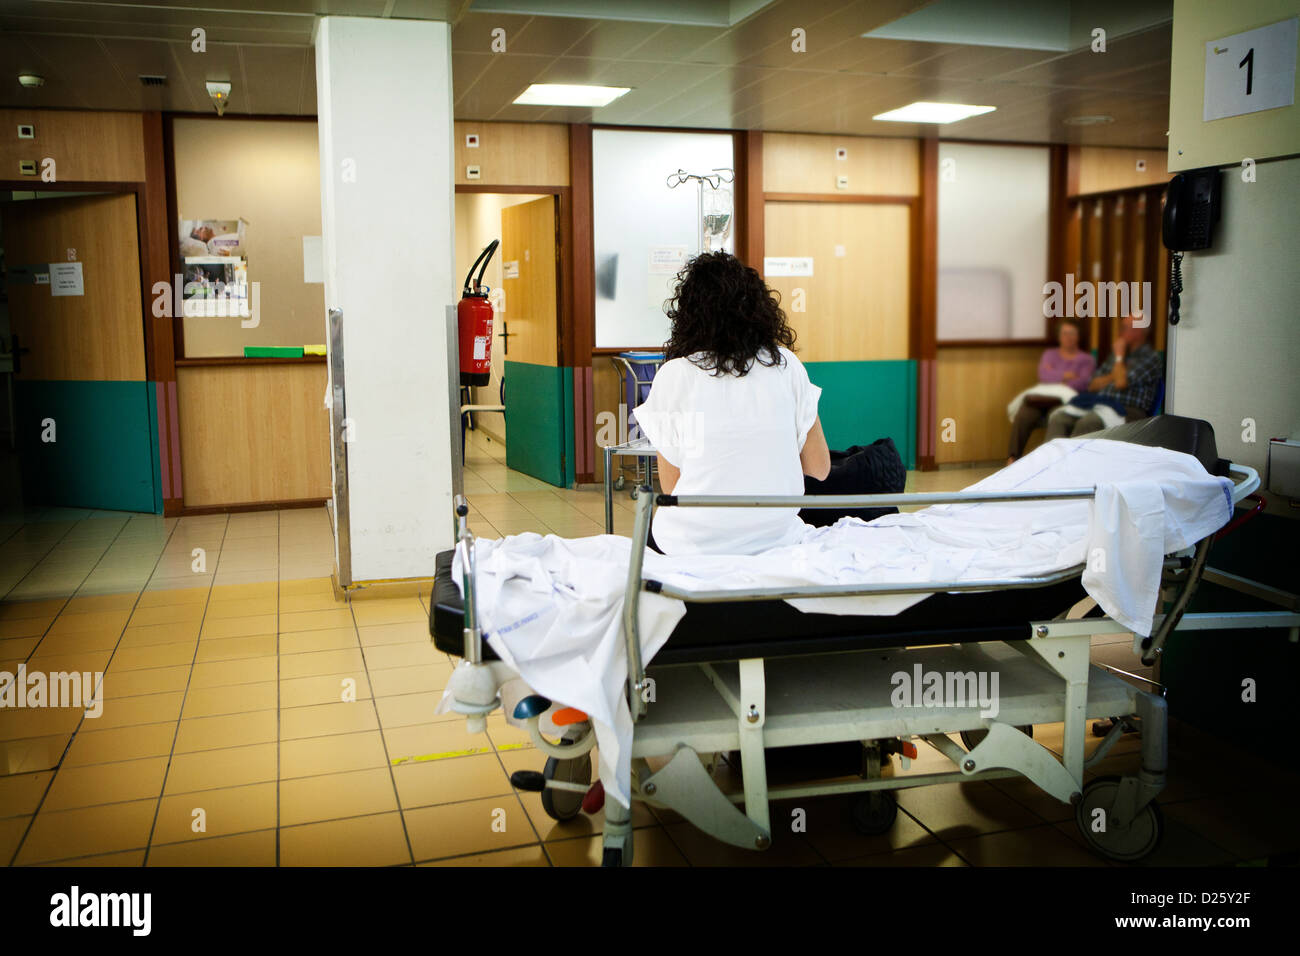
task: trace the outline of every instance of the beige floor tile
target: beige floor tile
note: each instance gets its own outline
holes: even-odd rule
[[[311,595],[323,593],[333,594],[333,583],[329,577],[318,577],[305,579],[281,580],[279,584],[279,593],[281,597],[288,596]]]
[[[380,722],[386,731],[390,729],[434,722],[454,722],[463,724],[464,716],[453,713],[436,714],[436,709],[442,697],[442,691],[433,691],[425,693],[420,693],[381,698],[375,700]]]
[[[893,852],[854,858],[837,862],[835,866],[878,867],[908,866],[923,867],[949,866],[954,867],[963,867],[968,865],[964,860],[949,848],[940,843],[935,842],[917,847],[900,849]]]
[[[400,764],[391,769],[403,809],[509,794],[513,789],[496,755],[486,754]]]
[[[292,632],[351,626],[353,623],[352,612],[346,608],[335,608],[337,609],[281,613],[279,622],[281,631]]]
[[[973,866],[1107,866],[1105,861],[1094,855],[1050,825],[1042,825],[1032,828],[986,834],[970,838],[944,841]]]
[[[320,704],[368,700],[371,696],[370,685],[362,671],[324,676],[280,680],[280,707],[285,708],[300,707]]]
[[[384,735],[393,762],[416,762],[433,757],[467,756],[478,753],[491,753],[492,743],[485,734],[468,734],[464,720],[444,721],[399,727],[385,728]]]
[[[392,599],[365,599],[352,601],[352,613],[358,626],[371,626],[409,622],[425,622],[428,614],[418,599],[411,597]]]
[[[446,665],[446,656],[434,648],[430,641],[419,643],[409,643],[371,646],[365,649],[365,661],[369,668],[376,670],[433,664]]]
[[[273,595],[268,597],[221,600],[213,599],[209,603],[205,617],[207,623],[226,619],[273,615],[278,612],[278,598]]]
[[[160,693],[135,697],[106,699],[99,717],[95,718],[87,717],[85,728],[89,730],[101,730],[140,724],[174,721],[179,719],[184,696],[183,692]]]
[[[40,811],[20,850],[15,862],[20,865],[140,848],[146,845],[158,802],[155,798],[82,809],[55,811]]]
[[[166,796],[158,803],[158,813],[152,843],[158,845],[274,828],[276,824],[276,783],[269,783]]]
[[[51,769],[57,766],[63,758],[72,737],[71,733],[13,740],[0,740],[0,766],[6,767],[10,774],[21,774]]]
[[[189,681],[191,670],[190,665],[119,672],[108,671],[105,675],[102,685],[106,711],[114,699],[147,695],[180,692],[185,690]]]
[[[198,603],[187,603],[185,604],[172,604],[137,607],[130,619],[130,626],[137,627],[169,623],[192,622],[202,619],[205,605]]]
[[[360,647],[356,628],[348,626],[297,632],[282,632],[279,637],[280,655],[292,655],[355,648]]]
[[[407,810],[403,813],[416,862],[420,861],[507,849],[537,842],[537,837],[522,807],[512,794],[504,794],[496,797]]]
[[[181,720],[174,750],[174,754],[183,754],[229,747],[241,747],[275,742],[277,738],[276,710],[261,710],[249,712]]]
[[[120,632],[104,631],[88,631],[46,635],[38,644],[36,653],[42,656],[63,655],[96,651],[112,650],[119,642]]]
[[[162,790],[163,780],[167,770],[167,758],[162,756],[114,763],[80,767],[68,766],[59,770],[43,804],[43,810],[63,810],[158,797]]]
[[[280,781],[280,822],[285,826],[387,812],[398,809],[391,776],[387,767],[336,774]]]
[[[287,654],[281,656],[280,677],[286,679],[321,676],[345,673],[364,672],[366,666],[359,648],[354,647],[346,649]]]
[[[212,601],[217,602],[235,601],[273,597],[277,595],[278,587],[275,581],[267,582],[244,582],[232,584],[218,584],[213,587],[211,597]]]
[[[29,816],[35,813],[54,774],[48,770],[43,772],[15,774],[0,776],[0,818],[19,816]],[[0,863],[7,862],[0,852]]]
[[[82,722],[84,712],[82,708],[47,708],[0,709],[0,740],[12,740],[66,734],[72,734]]]
[[[231,787],[236,787],[277,780],[278,744],[269,743],[240,747],[176,754],[172,757],[164,792],[169,795]]]
[[[192,643],[197,641],[202,621],[196,620],[141,626],[130,625],[123,633],[118,645],[119,649],[153,646],[174,643]]]
[[[145,856],[145,850],[140,849],[125,852],[94,855],[38,864],[44,867],[71,867],[75,868],[92,867],[119,868],[139,867],[143,865]]]
[[[270,681],[276,681],[279,661],[274,655],[265,657],[206,662],[196,664],[193,669],[190,684],[191,689],[215,687]]]
[[[102,633],[119,633],[124,629],[131,614],[129,610],[114,610],[77,614],[65,612],[59,615],[51,626],[48,632],[51,636],[66,634],[91,632]]]
[[[25,637],[41,637],[49,627],[52,619],[42,617],[40,618],[20,618],[8,620],[0,620],[0,638],[11,639]]]
[[[367,648],[374,646],[389,644],[414,643],[428,644],[430,640],[427,621],[420,621],[357,627],[361,645]]]
[[[56,599],[25,601],[10,601],[0,602],[0,620],[9,620],[43,618],[51,622],[68,601],[65,597]]]
[[[191,642],[180,642],[129,648],[118,648],[111,659],[111,667],[116,672],[161,667],[187,665],[193,662],[197,641]]]
[[[136,605],[137,594],[133,593],[81,596],[75,596],[71,598],[63,609],[63,613],[91,613],[95,612],[131,610]]]
[[[1025,828],[1042,824],[1038,816],[986,782],[973,782],[936,785],[897,791],[899,808],[950,845],[954,840],[986,833]]]
[[[370,680],[373,693],[377,697],[416,693],[424,693],[444,689],[452,669],[451,665],[439,664],[431,664],[370,671]]]
[[[285,741],[299,739],[377,730],[379,724],[372,701],[366,699],[352,702],[337,702],[299,707],[284,708],[280,712],[280,739]]]
[[[64,760],[64,767],[84,766],[155,757],[164,757],[170,754],[177,725],[174,721],[162,722],[95,731],[82,730],[76,734]]]
[[[276,833],[273,829],[201,839],[164,845],[152,845],[148,851],[147,865],[153,867],[267,867],[276,865]]]
[[[195,660],[200,663],[270,657],[277,655],[277,640],[274,634],[259,635],[214,639],[200,638]]]
[[[210,589],[206,587],[194,587],[154,590],[145,591],[140,596],[137,604],[138,608],[185,605],[202,605],[207,602]]]
[[[205,619],[200,635],[201,640],[207,644],[223,639],[245,638],[270,634],[274,635],[277,631],[277,614],[263,614],[244,617],[239,617],[216,620]]]
[[[283,828],[280,833],[281,866],[387,866],[411,863],[412,859],[400,813],[393,812]]]
[[[376,730],[358,733],[287,740],[281,743],[280,778],[285,779],[382,767],[388,765],[382,735]]]
[[[209,688],[190,688],[182,713],[183,718],[197,718],[275,709],[277,705],[277,684],[273,681],[261,682]]]
[[[310,611],[321,611],[341,609],[347,607],[347,602],[336,598],[331,589],[299,594],[281,592],[279,613],[294,613]]]
[[[539,845],[529,845],[506,850],[448,858],[424,862],[417,865],[433,867],[547,867],[552,866],[544,849]]]
[[[24,836],[27,832],[32,819],[30,815],[0,818],[0,865],[8,865]]]

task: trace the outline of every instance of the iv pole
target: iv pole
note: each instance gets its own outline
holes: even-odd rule
[[[723,184],[731,184],[734,180],[734,170],[730,168],[714,168],[711,174],[692,174],[680,169],[667,178],[666,185],[671,189],[690,181],[694,181],[697,189],[697,240],[699,253],[705,252],[704,203],[703,205],[704,187],[706,183],[715,191]]]

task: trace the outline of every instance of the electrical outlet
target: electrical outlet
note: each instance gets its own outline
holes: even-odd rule
[[[20,174],[24,176],[35,176],[37,173],[37,163],[33,160],[19,160]]]
[[[466,148],[479,148],[479,138],[478,134],[466,134]]]
[[[847,160],[847,148],[841,147],[836,149],[836,159],[842,161]]]
[[[19,139],[34,139],[34,126],[30,124],[19,124],[17,127],[17,134]]]
[[[476,180],[480,179],[481,175],[480,167],[477,165],[470,165],[466,167],[466,178],[470,180]]]
[[[848,188],[848,177],[844,175],[841,175],[837,177],[836,183],[837,189],[843,190]]]
[[[1146,172],[1146,159],[1136,159],[1136,171],[1141,172]]]

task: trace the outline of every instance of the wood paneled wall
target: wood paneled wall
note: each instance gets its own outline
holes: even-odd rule
[[[141,113],[43,110],[0,109],[0,180],[32,180],[34,190],[41,187],[41,162],[47,157],[55,160],[55,174],[59,182],[141,182],[145,180],[144,136]],[[31,160],[37,163],[37,176],[26,177],[19,174],[19,160]],[[21,124],[34,125],[34,139],[18,139],[17,127]]]
[[[1078,195],[1166,183],[1171,176],[1167,171],[1167,151],[1161,150],[1129,149],[1085,146],[1077,148],[1074,157],[1076,168],[1070,177],[1069,195]]]
[[[460,185],[533,185],[570,186],[569,163],[569,126],[561,124],[514,123],[459,121],[454,123],[455,184]],[[480,169],[480,177],[476,180],[467,179],[466,166],[477,165]],[[475,133],[479,138],[479,145],[473,149],[466,146],[466,136]]]
[[[330,497],[331,493],[331,468],[328,413],[323,407],[328,367],[322,363],[182,367],[177,369],[185,506],[196,507],[283,502]]]
[[[911,209],[907,204],[770,202],[766,206],[764,233],[767,256],[811,256],[814,260],[813,276],[767,277],[768,286],[781,293],[783,307],[798,336],[799,355],[804,362],[907,359],[912,286],[909,268],[912,246],[910,235]]]
[[[1010,426],[1006,412],[1007,405],[1016,394],[1036,382],[1037,366],[1043,350],[1041,345],[1008,347],[939,347],[937,355],[935,422],[935,460],[937,464],[1005,460]],[[953,441],[945,441],[947,419],[951,419]]]
[[[762,139],[762,186],[765,193],[792,193],[915,196],[919,190],[919,153],[916,139],[806,134],[764,133]],[[837,187],[838,176],[847,176],[847,187],[841,190]],[[844,149],[844,158],[838,158],[839,149]]]

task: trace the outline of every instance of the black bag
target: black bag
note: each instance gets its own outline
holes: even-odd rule
[[[906,468],[892,439],[887,437],[877,440],[868,446],[853,446],[845,451],[831,451],[831,471],[823,482],[805,476],[805,495],[849,495],[903,493],[906,481]],[[837,509],[803,509],[798,516],[809,525],[819,527],[832,525],[842,517],[849,516],[869,521],[879,516],[898,513],[895,507],[879,508]]]

